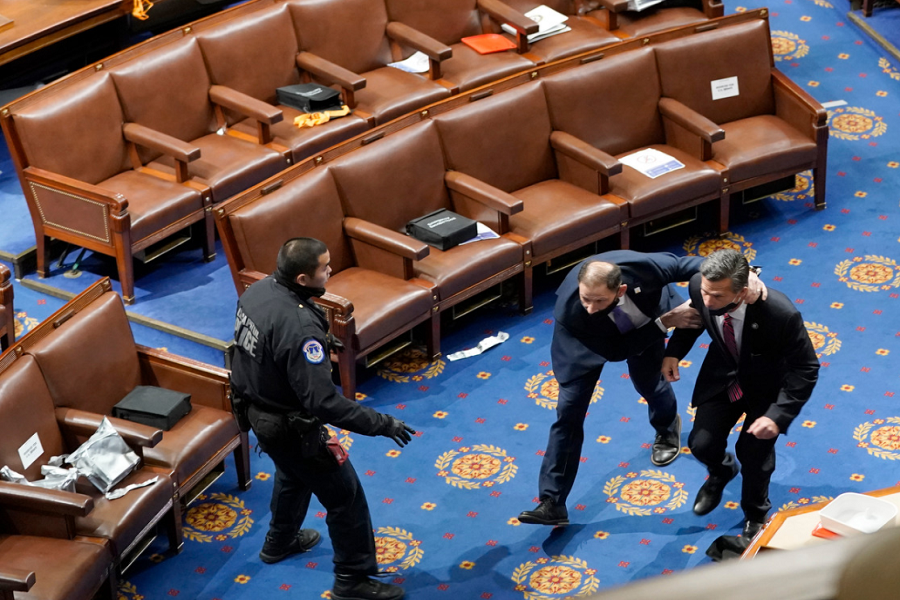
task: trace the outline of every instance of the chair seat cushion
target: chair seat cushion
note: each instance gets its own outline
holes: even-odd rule
[[[94,508],[87,516],[75,518],[76,534],[80,536],[105,538],[110,540],[113,556],[122,556],[148,527],[156,522],[165,514],[168,504],[173,501],[175,488],[172,479],[166,474],[146,468],[142,468],[127,477],[113,489],[117,489],[135,483],[142,483],[158,475],[156,483],[130,491],[124,497],[114,500],[107,500],[103,494],[89,483],[80,481],[77,487],[78,492],[92,496],[94,503]]]
[[[442,78],[452,83],[460,91],[466,91],[498,79],[524,71],[535,66],[533,62],[523,57],[512,50],[484,55],[480,54],[463,43],[456,43],[451,46],[453,53],[452,57],[442,62]]]
[[[571,31],[551,36],[531,44],[529,52],[541,56],[547,62],[559,60],[596,49],[620,41],[617,36],[593,23],[576,16],[569,16],[565,24],[570,27]],[[507,34],[508,38],[515,41],[515,37]]]
[[[366,87],[356,93],[359,110],[372,114],[377,125],[382,124],[429,104],[450,96],[450,90],[420,75],[406,72],[392,67],[384,67],[361,74],[367,81]]]
[[[628,201],[630,218],[634,219],[673,209],[704,197],[711,199],[719,195],[721,184],[721,175],[698,159],[674,147],[665,145],[652,145],[647,148],[652,148],[671,156],[684,164],[684,168],[669,172],[652,179],[629,166],[623,164],[623,172],[610,178],[610,193]],[[616,156],[620,158],[632,154],[645,148],[638,148]]]
[[[128,210],[131,215],[131,225],[132,245],[170,225],[197,212],[197,221],[202,217],[203,205],[200,192],[186,185],[168,181],[152,175],[130,170],[124,171],[96,185],[99,187],[122,194],[128,201]]]
[[[352,301],[354,308],[353,312],[356,328],[356,338],[354,342],[357,351],[368,347],[406,328],[411,324],[430,314],[433,303],[430,290],[422,286],[372,270],[355,267],[350,267],[332,276],[328,283],[328,291]]]
[[[286,159],[279,153],[254,143],[226,135],[210,134],[188,142],[201,150],[200,158],[189,163],[188,169],[191,176],[212,189],[213,202],[220,202],[260,182],[287,167]],[[147,166],[166,172],[174,172],[174,160],[167,156],[161,156]]]
[[[543,181],[512,193],[523,201],[525,210],[510,217],[510,228],[512,232],[531,240],[535,261],[577,240],[583,240],[586,244],[603,231],[616,226],[620,221],[620,207],[570,183],[554,179]]]
[[[15,592],[14,597],[18,600],[40,599],[45,600],[87,600],[92,598],[97,589],[106,578],[106,572],[111,562],[107,549],[100,544],[83,541],[21,535],[1,535],[0,540],[0,563],[5,567],[35,572],[35,584],[28,593]]]
[[[352,114],[328,122],[318,126],[299,128],[293,124],[295,118],[303,113],[297,109],[281,105],[277,106],[283,113],[283,121],[271,126],[271,132],[275,143],[291,149],[292,163],[299,162],[324,150],[364,132],[370,128],[366,120]],[[247,119],[233,125],[231,129],[257,138],[257,120]]]
[[[145,449],[144,454],[146,464],[173,468],[172,477],[179,488],[199,472],[221,450],[229,451],[231,442],[238,443],[239,430],[231,413],[200,405],[194,404],[190,412],[176,423],[170,430],[164,432],[162,441],[154,447]]]
[[[785,171],[811,163],[816,159],[817,151],[815,140],[809,138],[775,115],[760,115],[720,125],[725,132],[725,139],[713,144],[713,160],[726,166],[732,182],[743,181],[760,175]]]
[[[429,256],[414,263],[414,272],[420,277],[435,284],[435,292],[440,302],[495,275],[522,263],[523,257],[522,245],[501,237],[497,239],[485,240],[457,246],[444,252],[431,246]]]

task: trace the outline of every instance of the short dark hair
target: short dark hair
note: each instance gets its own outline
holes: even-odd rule
[[[722,249],[709,254],[701,265],[700,272],[703,278],[713,282],[730,279],[732,292],[738,292],[748,285],[749,269],[749,264],[746,258],[738,251],[731,249]]]
[[[289,240],[282,245],[277,257],[277,270],[285,277],[293,282],[301,273],[312,277],[319,266],[319,257],[328,251],[327,246],[322,241],[312,238],[297,237]]]
[[[617,290],[622,282],[622,277],[621,270],[618,265],[597,260],[588,260],[583,263],[578,274],[578,282],[582,283],[591,288],[601,285],[605,285],[608,290]]]

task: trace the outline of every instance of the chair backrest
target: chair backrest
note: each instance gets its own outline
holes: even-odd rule
[[[658,110],[660,87],[654,54],[648,47],[612,56],[578,68],[559,72],[543,80],[553,129],[566,132],[614,156],[642,146],[663,143],[665,136]]]
[[[354,265],[353,257],[343,231],[343,216],[341,204],[335,184],[329,169],[316,169],[291,181],[281,188],[248,205],[231,213],[228,217],[240,255],[246,268],[264,273],[274,272],[278,252],[284,242],[295,237],[314,237],[324,242],[329,250],[333,275]]]
[[[359,218],[396,231],[402,230],[408,221],[442,208],[453,208],[444,183],[445,165],[435,124],[427,120],[337,159],[331,165],[346,216]]]
[[[483,34],[481,19],[476,0],[385,0],[388,17],[393,21],[401,22],[447,45],[458,43],[462,37]]]
[[[298,47],[291,18],[286,4],[278,4],[241,17],[229,20],[197,33],[197,38],[208,68],[212,83],[228,87],[263,101],[275,104],[277,88],[299,83],[299,74],[295,63]],[[236,119],[238,115],[229,115],[229,121]]]
[[[35,336],[36,342],[31,344],[27,337],[20,341],[26,352],[33,357],[43,373],[54,404],[59,407],[68,407],[103,414],[110,414],[112,407],[136,386],[141,384],[141,371],[134,338],[120,297],[111,291],[103,294],[64,320],[47,336]],[[43,327],[54,325],[44,322]]]
[[[557,177],[556,163],[549,143],[551,124],[545,96],[539,82],[533,82],[456,109],[435,117],[449,169],[458,170],[508,192],[516,191],[538,182]]]
[[[179,41],[156,48],[122,65],[113,67],[110,71],[124,109],[125,120],[137,123],[184,141],[193,141],[216,130],[216,121],[212,104],[209,99],[210,81],[196,37],[188,36]],[[156,157],[157,153],[140,148],[141,160],[146,162]]]
[[[90,184],[101,182],[130,167],[122,131],[123,114],[115,88],[108,73],[100,72],[69,85],[60,86],[51,93],[42,95],[33,102],[16,109],[13,121],[25,155],[27,164]]]
[[[31,356],[24,355],[18,357],[0,372],[0,466],[5,465],[24,476],[30,481],[43,478],[40,472],[40,466],[47,463],[50,457],[66,453],[65,444],[56,421],[54,404],[40,368]],[[18,450],[29,443],[36,434],[43,451],[30,466],[24,467]]]
[[[391,49],[385,30],[388,20],[386,9],[382,0],[289,0],[288,4],[294,23],[300,49],[314,54],[359,74],[382,67],[392,61]]]
[[[684,37],[654,46],[661,81],[662,95],[679,101],[718,124],[731,122],[757,115],[774,114],[775,106],[771,78],[771,42],[767,23],[764,19],[749,22]],[[714,100],[712,90],[716,82],[736,77],[738,94]]]

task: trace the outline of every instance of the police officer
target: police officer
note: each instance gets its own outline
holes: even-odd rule
[[[335,580],[331,597],[335,600],[397,600],[405,595],[401,587],[372,579],[378,571],[372,525],[366,498],[355,470],[340,448],[326,443],[328,436],[324,423],[365,435],[390,437],[403,448],[415,431],[396,418],[378,412],[340,395],[332,382],[327,320],[313,299],[322,295],[330,273],[330,255],[324,243],[313,238],[295,238],[285,243],[278,253],[276,273],[250,286],[239,299],[235,327],[235,351],[232,363],[232,383],[235,395],[248,405],[247,415],[261,449],[271,456],[276,468],[271,505],[272,520],[259,558],[265,563],[275,563],[295,554],[308,551],[321,539],[318,531],[301,528],[313,493],[327,510],[326,521],[334,548]]]

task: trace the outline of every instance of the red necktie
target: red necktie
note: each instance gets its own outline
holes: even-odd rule
[[[723,331],[724,344],[737,362],[739,358],[732,320],[730,313],[724,314]],[[728,395],[731,402],[735,402],[741,399],[742,395],[742,391],[737,379],[728,387]]]

